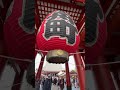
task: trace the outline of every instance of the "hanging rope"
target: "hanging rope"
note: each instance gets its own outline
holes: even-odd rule
[[[120,61],[115,61],[117,62],[108,62],[104,63],[92,64],[86,64],[86,66],[97,66],[106,65],[119,64],[120,64]]]
[[[13,57],[2,55],[0,55],[1,58],[4,58],[14,60],[21,61],[32,62],[32,60],[28,59],[22,59]]]
[[[117,62],[108,62],[104,63],[92,64],[85,64],[86,67],[90,66],[94,66],[107,65],[116,64],[120,64],[120,61],[115,61]],[[69,63],[69,64],[77,66],[81,66],[82,64],[81,65],[77,65],[72,63]],[[44,62],[45,61],[40,61],[40,62]],[[38,63],[39,63],[39,62],[35,62]]]
[[[37,52],[50,52],[48,51],[47,51],[35,49]],[[71,55],[82,53],[86,53],[84,52],[77,52],[75,53],[70,53],[70,55]]]
[[[35,51],[40,52],[50,52],[48,51],[47,51],[35,49]]]
[[[120,61],[115,61],[117,62],[110,62],[102,63],[90,64],[85,64],[86,68],[88,66],[94,66],[107,65],[116,64],[120,64]],[[14,60],[21,61],[32,62],[32,60],[28,59],[23,59],[12,57],[7,56],[3,55],[0,55],[1,58],[4,58]],[[76,64],[68,63],[74,65]],[[40,63],[41,62],[36,62],[36,63]],[[82,66],[80,65],[75,65],[78,66]],[[42,62],[44,61],[40,61]],[[0,58],[0,60],[1,60],[1,59]]]

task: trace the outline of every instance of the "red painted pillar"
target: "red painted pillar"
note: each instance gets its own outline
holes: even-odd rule
[[[69,67],[68,62],[65,63],[66,73],[66,78],[67,90],[72,90],[71,87],[70,75],[69,71]]]
[[[22,90],[20,89],[21,87],[22,81],[24,74],[24,70],[21,69],[21,70],[20,74],[16,73],[14,80],[13,85],[11,89],[12,90]]]
[[[115,86],[113,82],[112,77],[110,73],[110,69],[109,69],[108,65],[100,65],[98,66],[93,66],[93,70],[92,68],[94,74],[95,80],[96,78],[97,90],[116,90]],[[97,63],[100,63],[105,62],[105,58],[101,57],[103,58],[99,58],[97,61]]]
[[[81,54],[76,54],[74,55],[76,67],[77,71],[78,77],[79,82],[80,90],[85,90],[85,69],[82,61]]]
[[[41,75],[41,73],[44,61],[45,56],[44,55],[41,59],[39,66],[38,71],[36,75],[36,79],[40,79]]]

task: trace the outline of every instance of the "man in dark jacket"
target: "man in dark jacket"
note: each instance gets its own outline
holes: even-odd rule
[[[50,77],[47,77],[44,83],[43,90],[51,90],[51,86],[52,82]]]
[[[35,86],[36,90],[39,90],[40,88],[40,80],[36,80],[35,82]]]

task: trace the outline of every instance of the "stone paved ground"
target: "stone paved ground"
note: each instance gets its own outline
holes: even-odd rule
[[[78,88],[72,87],[72,90],[80,90],[80,88]],[[64,90],[67,90],[65,86]]]
[[[51,90],[60,90],[60,88],[58,86],[52,85]],[[80,88],[78,88],[72,87],[72,90],[80,90]],[[65,85],[64,90],[67,90]],[[42,90],[41,87],[40,90]]]

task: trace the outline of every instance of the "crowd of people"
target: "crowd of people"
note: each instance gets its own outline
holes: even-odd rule
[[[43,77],[39,80],[36,80],[36,90],[63,90],[64,89],[65,81],[63,77],[53,76],[51,76],[47,75]]]
[[[72,83],[75,88],[79,88],[79,85],[78,78],[74,77],[73,79],[72,77]]]
[[[47,75],[43,77],[39,80],[36,80],[36,90],[64,90],[66,83],[66,82],[65,78],[56,76]],[[72,86],[74,86],[74,88],[79,88],[78,79],[76,78],[72,78],[71,81],[72,82]]]

